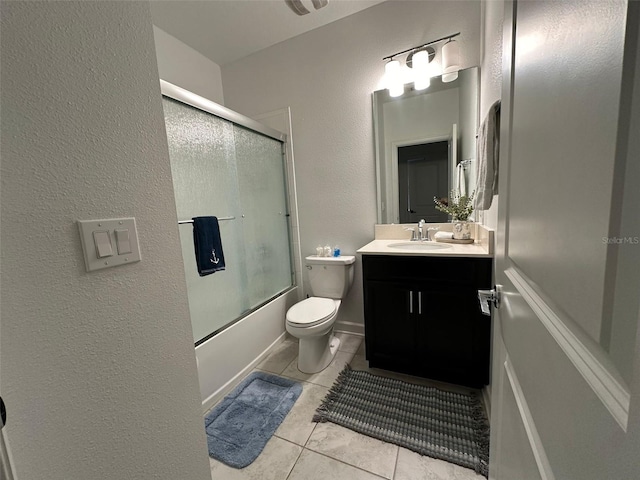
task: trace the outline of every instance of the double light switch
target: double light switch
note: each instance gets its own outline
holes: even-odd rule
[[[128,229],[117,229],[113,231],[115,238],[116,250],[115,254],[111,241],[111,232],[107,231],[94,231],[93,236],[96,249],[96,254],[98,258],[103,258],[115,255],[132,254],[132,250],[129,231]]]
[[[132,252],[129,231],[128,229],[117,229],[113,232],[115,233],[116,243],[118,255],[128,254]]]
[[[91,271],[140,261],[140,255],[135,218],[120,218],[116,219],[90,220],[78,220],[87,271]]]
[[[96,250],[96,254],[98,258],[103,258],[108,257],[113,255],[113,251],[111,242],[110,233],[109,231],[93,231],[93,236]]]

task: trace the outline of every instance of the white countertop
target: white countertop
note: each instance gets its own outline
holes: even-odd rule
[[[428,242],[452,247],[433,250],[424,250],[417,248],[397,248],[389,247],[390,244],[405,243],[410,243],[405,240],[394,239],[396,240],[375,240],[358,249],[356,253],[367,255],[383,255],[406,256],[426,256],[449,257],[493,257],[493,255],[488,253],[486,248],[477,242],[473,244],[455,244],[435,242]],[[415,242],[417,246],[421,242]]]

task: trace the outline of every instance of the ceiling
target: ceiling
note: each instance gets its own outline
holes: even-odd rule
[[[327,6],[319,10],[314,9],[310,0],[301,0],[311,13],[299,17],[281,0],[151,0],[152,22],[158,27],[196,50],[221,66],[232,62],[263,49],[378,4],[385,0],[330,0]]]

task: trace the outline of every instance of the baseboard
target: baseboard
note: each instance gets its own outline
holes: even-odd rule
[[[205,413],[213,407],[220,400],[231,391],[260,363],[287,337],[287,332],[285,331],[270,345],[249,364],[230,380],[202,402],[203,410]]]
[[[341,332],[363,336],[364,336],[364,325],[360,323],[343,321],[339,321],[335,323],[334,331]]]

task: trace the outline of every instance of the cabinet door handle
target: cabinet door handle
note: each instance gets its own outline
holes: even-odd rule
[[[413,291],[409,291],[409,313],[412,314],[413,312]]]
[[[422,313],[422,293],[420,290],[418,293],[418,314],[421,315]]]

